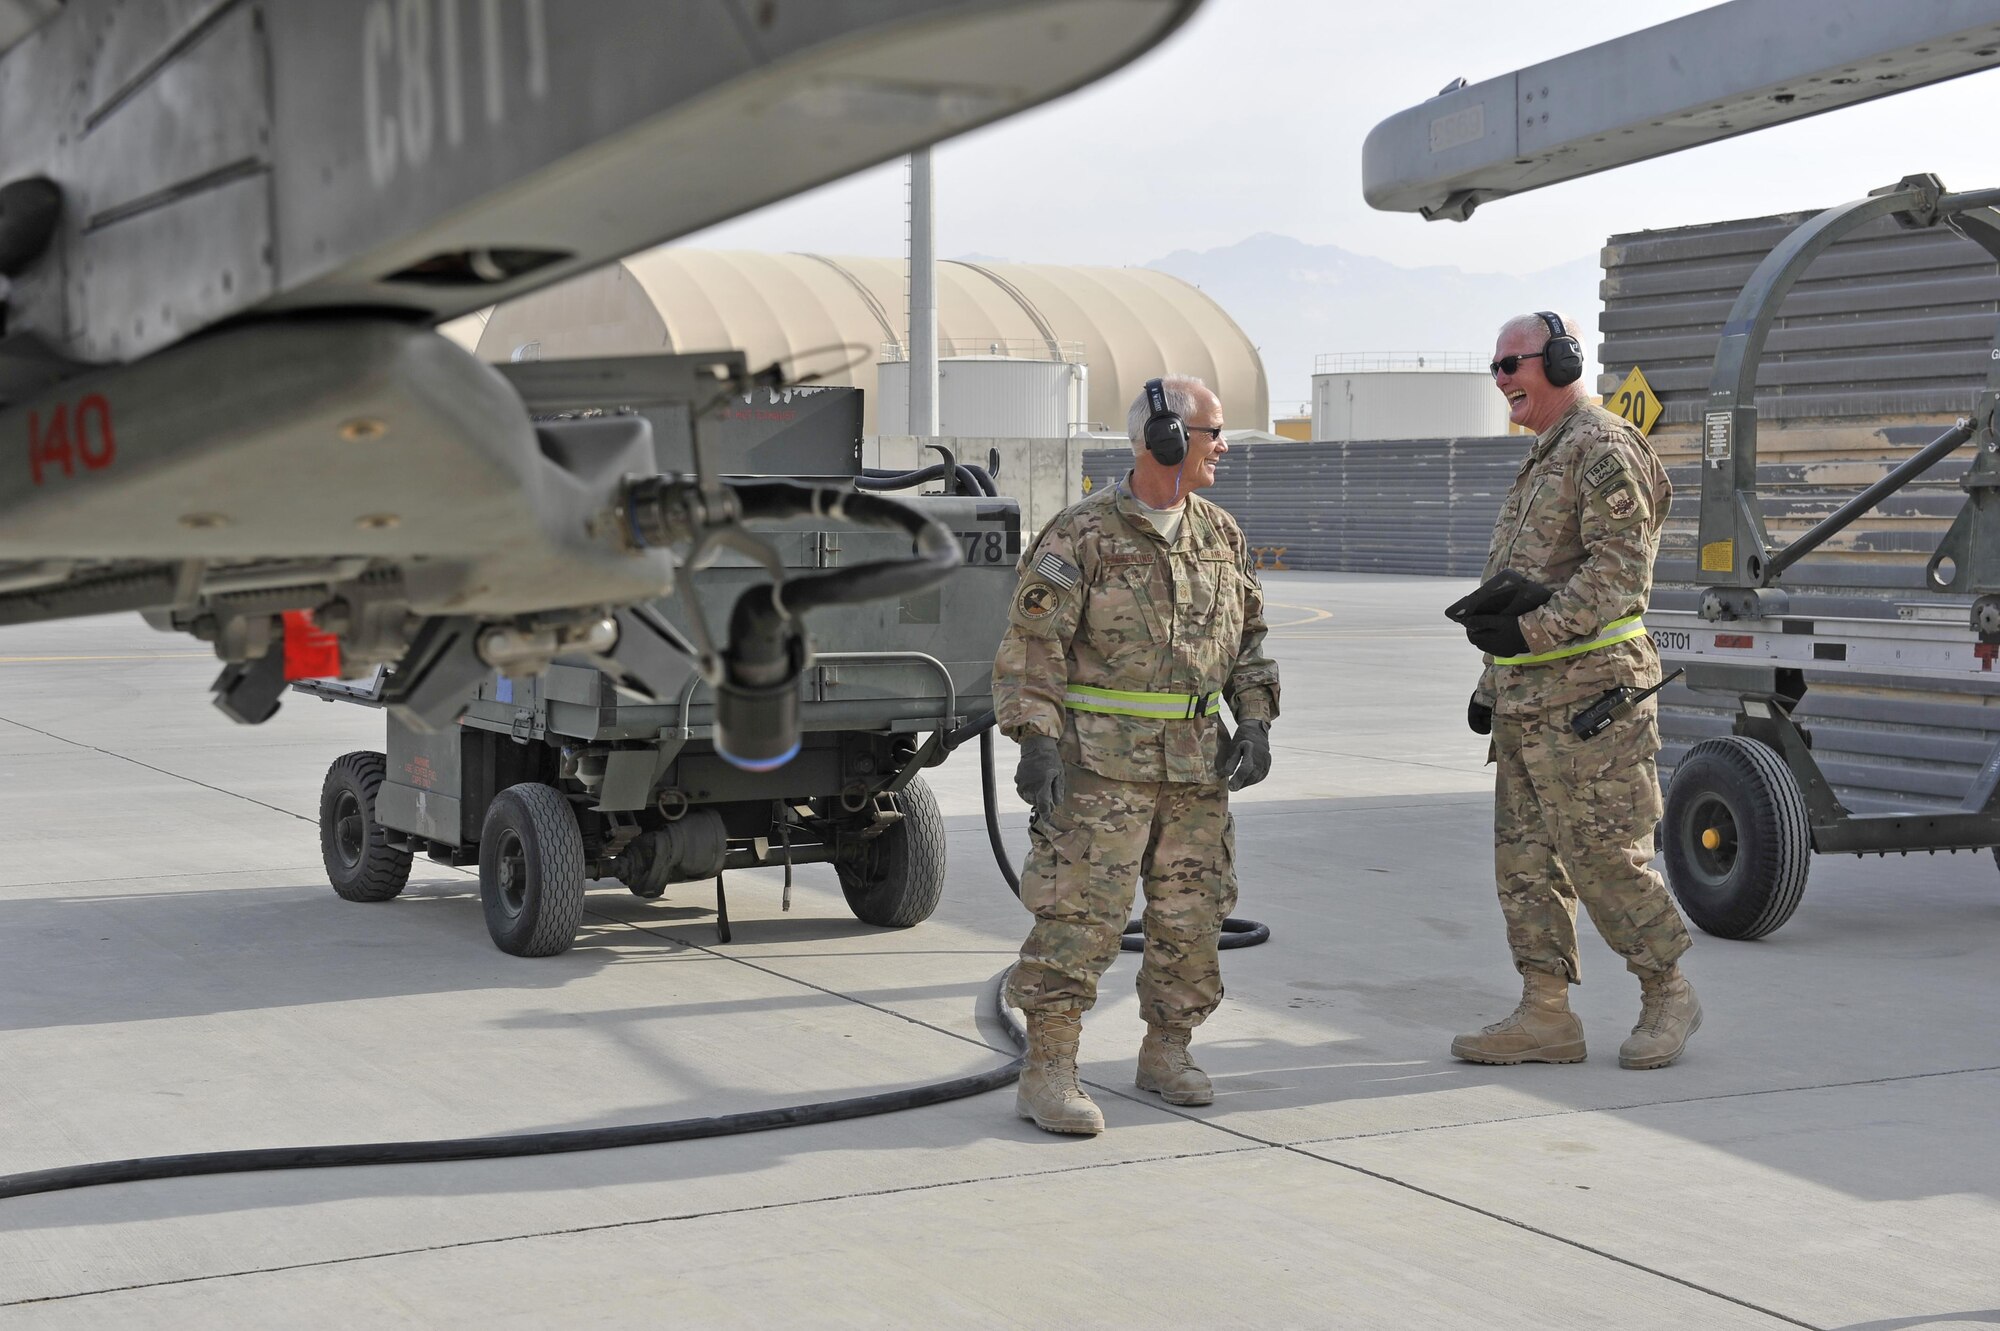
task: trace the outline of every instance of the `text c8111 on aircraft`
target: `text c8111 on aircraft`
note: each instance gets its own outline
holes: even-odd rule
[[[544,102],[549,94],[546,0],[370,0],[359,24],[362,125],[371,180],[377,188],[390,184],[402,168],[421,169],[427,164],[440,131],[447,149],[463,144],[467,129],[468,73],[486,126],[498,127],[523,100]],[[476,44],[478,69],[468,72],[463,45],[468,39]],[[521,19],[518,29],[508,20],[511,14]]]

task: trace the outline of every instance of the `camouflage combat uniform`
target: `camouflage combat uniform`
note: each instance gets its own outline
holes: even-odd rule
[[[1010,738],[1044,735],[1059,740],[1064,763],[1065,798],[1053,815],[1031,824],[1031,848],[1022,877],[1022,901],[1037,917],[1009,985],[1008,1002],[1029,1012],[1081,1012],[1094,1004],[1098,977],[1118,953],[1136,876],[1144,880],[1146,945],[1137,983],[1144,1019],[1161,1027],[1192,1028],[1213,1011],[1223,993],[1217,951],[1221,923],[1236,904],[1233,822],[1216,768],[1221,726],[1209,708],[1219,693],[1240,721],[1276,717],[1279,691],[1276,666],[1264,653],[1263,597],[1241,531],[1226,511],[1193,494],[1171,547],[1142,514],[1127,478],[1056,515],[1022,559],[1010,625],[997,654],[993,679],[999,727]],[[1160,712],[1168,703],[1133,703],[1132,693],[1199,699],[1172,719],[1079,709],[1121,706],[1093,690],[1129,695],[1122,703]]]
[[[1488,664],[1475,696],[1494,708],[1492,757],[1496,763],[1495,864],[1499,896],[1516,967],[1580,980],[1574,913],[1580,896],[1600,932],[1636,974],[1663,972],[1689,947],[1688,935],[1652,859],[1654,827],[1663,810],[1655,763],[1660,741],[1653,699],[1593,738],[1580,741],[1569,729],[1570,718],[1614,685],[1651,686],[1662,677],[1655,647],[1633,619],[1644,611],[1672,488],[1652,447],[1629,424],[1595,404],[1584,401],[1537,439],[1502,506],[1485,569],[1487,578],[1509,568],[1554,590],[1553,599],[1518,620],[1530,655],[1572,652],[1543,662]],[[1593,641],[1637,633],[1608,645],[1577,651]]]

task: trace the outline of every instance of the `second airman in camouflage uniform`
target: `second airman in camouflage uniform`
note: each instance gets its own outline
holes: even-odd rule
[[[1494,827],[1496,880],[1510,948],[1525,984],[1521,1006],[1507,1019],[1453,1042],[1455,1056],[1486,1063],[1577,1062],[1586,1056],[1581,1025],[1568,1006],[1567,987],[1582,980],[1574,916],[1580,899],[1601,934],[1642,982],[1642,1017],[1619,1054],[1625,1067],[1650,1068],[1673,1062],[1700,1021],[1700,1006],[1677,964],[1690,940],[1663,881],[1650,865],[1661,800],[1655,759],[1660,745],[1655,703],[1650,699],[1589,740],[1570,730],[1569,719],[1614,686],[1649,687],[1661,679],[1659,661],[1641,620],[1672,489],[1651,445],[1627,423],[1587,399],[1581,383],[1550,381],[1551,347],[1561,379],[1563,320],[1553,313],[1513,319],[1501,329],[1493,372],[1515,420],[1538,434],[1502,506],[1485,568],[1487,578],[1510,568],[1548,591],[1467,627],[1472,640],[1490,653],[1468,717],[1477,732],[1490,728],[1496,775]]]
[[[1020,584],[993,674],[998,726],[1024,746],[1017,788],[1036,808],[1020,895],[1035,917],[1006,994],[1026,1015],[1030,1048],[1017,1102],[1021,1113],[1053,1132],[1101,1131],[1102,1116],[1075,1080],[1080,1017],[1095,1002],[1098,977],[1118,953],[1136,879],[1144,881],[1146,943],[1136,985],[1149,1032],[1139,1060],[1138,1084],[1177,1104],[1209,1104],[1213,1088],[1186,1053],[1190,1034],[1222,997],[1218,952],[1221,924],[1236,902],[1233,829],[1227,791],[1262,779],[1269,765],[1268,724],[1278,711],[1278,671],[1264,651],[1262,596],[1241,531],[1225,511],[1191,492],[1213,483],[1215,459],[1225,452],[1220,402],[1197,380],[1174,377],[1159,382],[1188,437],[1184,462],[1167,466],[1142,446],[1145,394],[1133,411],[1134,472],[1058,514],[1022,558]],[[1215,714],[1225,698],[1239,726],[1232,739]]]

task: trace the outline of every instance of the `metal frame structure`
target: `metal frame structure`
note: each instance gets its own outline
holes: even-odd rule
[[[1814,260],[1844,235],[1885,216],[1913,229],[1947,225],[2000,260],[2000,189],[1954,194],[1925,174],[1816,215],[1775,248],[1756,269],[1731,308],[1714,360],[1700,440],[1699,574],[1716,580],[1703,588],[1696,613],[1648,612],[1661,658],[1686,665],[1689,689],[1736,695],[1732,738],[1697,744],[1674,770],[1661,831],[1671,882],[1698,924],[1724,936],[1757,937],[1780,926],[1799,903],[1809,852],[1859,854],[2000,848],[2000,744],[1995,745],[1957,811],[1857,814],[1844,807],[1813,755],[1811,735],[1792,715],[1806,691],[1805,671],[1889,673],[1934,678],[1993,672],[2000,649],[2000,333],[1988,378],[1968,416],[1789,543],[1773,544],[1758,498],[1756,378],[1763,347],[1786,294]],[[1928,591],[1973,595],[1969,623],[1951,624],[1957,605],[1910,603],[1877,620],[1792,614],[1789,596],[1776,585],[1784,572],[1886,498],[1970,442],[1978,448],[1965,478],[1968,500],[1925,568]]]

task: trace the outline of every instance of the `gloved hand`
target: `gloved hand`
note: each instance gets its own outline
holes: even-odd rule
[[[1233,741],[1224,746],[1218,762],[1218,775],[1227,779],[1230,790],[1237,791],[1260,782],[1268,775],[1272,759],[1269,737],[1269,721],[1245,720],[1240,723]]]
[[[1493,708],[1487,704],[1481,703],[1476,694],[1469,700],[1467,717],[1470,730],[1478,735],[1490,735],[1492,731]]]
[[[1015,784],[1018,796],[1031,806],[1034,818],[1038,820],[1045,818],[1063,801],[1064,793],[1063,764],[1057,739],[1042,735],[1030,735],[1021,741],[1021,753],[1015,776]]]
[[[1520,628],[1518,617],[1512,614],[1472,615],[1465,620],[1467,636],[1473,646],[1496,657],[1528,655],[1529,648]]]

